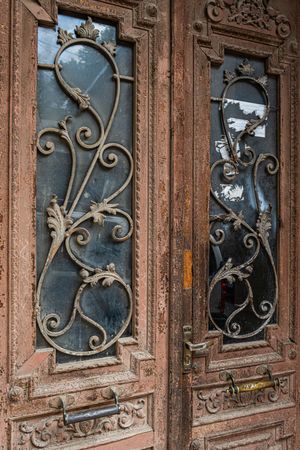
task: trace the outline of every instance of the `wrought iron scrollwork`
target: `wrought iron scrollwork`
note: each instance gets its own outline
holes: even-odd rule
[[[234,72],[224,71],[224,81],[226,85],[220,100],[220,112],[225,141],[228,149],[228,159],[221,158],[211,165],[211,200],[217,204],[221,212],[210,217],[211,234],[210,241],[212,246],[221,246],[227,239],[224,225],[232,225],[231,229],[234,233],[239,230],[243,231],[242,245],[252,254],[242,263],[234,265],[232,257],[227,258],[212,277],[210,281],[208,297],[208,312],[210,320],[214,327],[228,337],[235,339],[246,339],[257,335],[269,324],[275,312],[278,296],[278,285],[276,268],[269,240],[269,232],[272,227],[271,206],[265,207],[260,200],[258,186],[258,172],[264,163],[267,176],[275,175],[279,168],[279,161],[274,154],[267,152],[256,154],[255,150],[245,143],[245,138],[254,135],[256,129],[267,121],[270,110],[270,102],[267,87],[267,77],[254,78],[254,69],[246,59]],[[226,103],[229,97],[230,90],[240,83],[249,83],[259,91],[264,101],[264,113],[256,118],[248,121],[243,129],[233,138],[229,130],[229,125],[225,113]],[[249,224],[243,211],[237,212],[224,203],[217,194],[214,184],[214,175],[219,169],[219,175],[228,183],[236,180],[243,171],[252,167],[251,182],[256,204],[256,225]],[[223,281],[232,284],[239,282],[244,285],[246,294],[244,300],[236,305],[222,325],[216,321],[212,312],[212,293]],[[272,298],[255,301],[251,279],[253,273],[255,261],[262,252],[267,256],[267,261],[270,266],[274,285]],[[245,329],[242,316],[246,310],[255,318],[254,325],[251,331]],[[259,186],[261,192],[263,187]]]
[[[40,331],[47,342],[50,346],[63,353],[75,356],[87,356],[100,353],[112,346],[123,334],[131,321],[132,311],[132,292],[130,287],[118,273],[114,264],[109,264],[105,267],[95,267],[86,263],[72,250],[71,239],[75,239],[78,245],[85,246],[90,242],[91,237],[88,229],[84,227],[84,223],[91,221],[102,226],[107,215],[118,215],[123,217],[128,223],[125,231],[121,225],[115,225],[112,231],[112,238],[114,242],[119,243],[126,241],[133,235],[133,221],[130,215],[115,203],[115,198],[126,189],[132,180],[133,172],[133,159],[129,149],[117,142],[109,142],[108,137],[119,106],[121,86],[122,81],[134,81],[131,77],[121,75],[114,57],[116,49],[114,42],[98,42],[99,31],[95,27],[90,18],[85,22],[75,28],[76,37],[59,27],[57,43],[61,45],[55,57],[53,65],[43,67],[54,71],[58,83],[65,92],[67,96],[77,103],[80,109],[89,112],[95,120],[98,127],[98,135],[92,140],[93,133],[91,129],[85,126],[78,127],[74,137],[72,137],[68,127],[71,115],[58,122],[58,128],[44,128],[38,133],[37,142],[37,147],[40,153],[47,156],[51,155],[55,150],[55,144],[48,137],[54,134],[66,143],[71,157],[71,171],[66,192],[63,203],[59,204],[56,196],[53,197],[47,210],[48,217],[47,222],[52,242],[42,271],[37,285],[37,320]],[[91,98],[77,87],[73,87],[62,76],[61,55],[71,47],[79,45],[93,48],[104,57],[112,69],[115,86],[115,94],[110,116],[106,125],[94,106]],[[55,256],[63,245],[69,257],[76,265],[82,280],[74,299],[73,306],[67,323],[62,326],[62,318],[55,312],[42,315],[42,291],[47,274]],[[128,313],[121,326],[113,337],[109,336],[105,328],[92,317],[87,316],[81,305],[81,298],[85,291],[99,285],[108,289],[113,283],[117,283],[127,296],[128,302]],[[100,202],[91,202],[90,209],[78,217],[78,212],[74,215],[75,210],[97,164],[106,169],[112,169],[118,164],[119,156],[114,150],[122,153],[127,160],[129,169],[125,180],[120,187]],[[95,333],[88,340],[88,350],[76,350],[64,347],[55,340],[70,331],[77,317],[95,329]],[[94,152],[91,162],[78,189],[74,195],[74,182],[78,167],[76,150],[73,139],[75,139],[81,149]]]

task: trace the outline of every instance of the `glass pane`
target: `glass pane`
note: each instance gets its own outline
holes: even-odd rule
[[[133,47],[124,42],[118,41],[116,27],[109,23],[63,15],[59,15],[58,27],[54,29],[39,28],[38,115],[37,206],[37,270],[38,282],[37,291],[39,332],[37,342],[38,347],[54,347],[57,351],[57,361],[61,362],[114,355],[117,338],[131,335],[132,295],[131,291],[132,271],[132,241],[133,221],[132,217],[133,131]]]
[[[274,322],[278,292],[276,266],[277,226],[277,174],[279,167],[277,156],[277,78],[266,75],[264,61],[254,59],[244,60],[240,55],[226,54],[223,65],[212,68],[211,103],[211,193],[210,211],[211,245],[210,249],[209,304],[210,329],[222,331],[225,343],[239,342],[264,338],[264,331],[268,323]]]

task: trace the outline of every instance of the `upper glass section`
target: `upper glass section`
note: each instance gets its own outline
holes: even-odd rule
[[[133,221],[132,217],[133,133],[133,47],[118,40],[116,26],[105,22],[93,21],[89,18],[67,16],[60,14],[56,29],[39,27],[38,44],[38,110],[37,211],[37,251],[38,347],[51,347],[56,349],[58,362],[114,355],[117,338],[131,334],[132,297],[131,289],[132,275],[132,243]]]
[[[210,329],[217,329],[223,333],[225,343],[246,341],[264,338],[264,330],[269,323],[274,321],[278,294],[276,267],[277,237],[277,173],[280,166],[277,157],[277,79],[266,74],[264,60],[252,59],[245,60],[242,56],[226,53],[223,65],[212,68],[211,95],[211,189],[210,214],[211,234],[209,292],[209,307]]]

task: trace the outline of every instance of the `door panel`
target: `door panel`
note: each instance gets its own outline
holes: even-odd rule
[[[227,2],[207,1],[190,19],[194,24],[194,91],[201,94],[195,100],[194,114],[204,126],[196,136],[194,143],[194,204],[193,293],[193,309],[188,341],[203,344],[191,350],[190,368],[185,363],[186,383],[190,383],[192,408],[191,417],[192,426],[191,447],[197,449],[246,448],[297,448],[295,439],[296,407],[297,327],[294,260],[295,256],[295,205],[293,195],[295,184],[293,161],[296,150],[294,130],[296,122],[295,109],[295,27],[291,5],[287,8],[285,2],[276,2],[280,12],[267,6],[265,2],[255,2],[256,8],[248,2]],[[211,180],[204,187],[202,179]]]
[[[1,447],[22,450],[40,448],[139,448],[166,447],[168,313],[167,308],[168,239],[169,81],[169,21],[168,2],[163,0],[155,5],[147,2],[125,1],[43,2],[25,2],[11,2],[13,50],[9,60],[13,63],[11,121],[10,126],[11,144],[7,153],[10,163],[10,244],[9,337],[5,387],[5,409],[10,424],[1,436]],[[114,405],[114,392],[119,397],[118,414],[67,424],[63,422],[63,406],[68,414],[103,410]]]

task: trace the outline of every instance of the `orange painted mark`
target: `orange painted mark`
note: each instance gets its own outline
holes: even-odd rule
[[[185,250],[184,253],[184,282],[183,280],[184,289],[191,289],[192,287],[192,251],[190,250]]]

